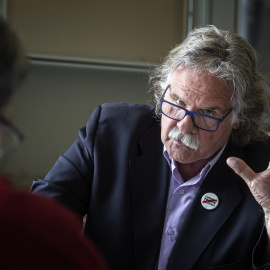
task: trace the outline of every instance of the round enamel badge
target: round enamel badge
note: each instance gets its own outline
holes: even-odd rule
[[[208,210],[212,210],[216,208],[218,206],[219,202],[219,200],[216,194],[210,192],[205,194],[204,194],[201,199],[201,203],[204,208]]]

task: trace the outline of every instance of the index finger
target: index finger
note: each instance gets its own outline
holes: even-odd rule
[[[227,159],[227,163],[230,168],[234,170],[234,172],[240,176],[247,183],[251,181],[255,178],[256,174],[244,161],[238,158],[234,157],[231,157]]]

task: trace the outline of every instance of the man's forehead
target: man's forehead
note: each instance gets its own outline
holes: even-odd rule
[[[205,94],[206,95],[212,96],[213,94],[206,85],[202,84],[203,83],[198,82],[198,84],[195,84],[194,81],[190,81],[189,79],[184,79],[186,80],[176,80],[175,83],[172,88],[176,92],[191,92],[195,94],[201,95]]]
[[[200,96],[208,96],[214,98],[219,98],[221,97],[225,99],[231,100],[232,93],[233,93],[231,85],[227,82],[205,71],[199,72],[185,68],[186,69],[178,70],[173,75],[171,86],[173,94],[181,94],[181,92],[185,92],[185,94],[191,93]]]

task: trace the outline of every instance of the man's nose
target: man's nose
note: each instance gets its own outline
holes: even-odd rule
[[[176,126],[178,127],[181,133],[186,134],[195,133],[197,131],[197,127],[193,125],[192,117],[190,115],[186,115],[181,121],[178,121]]]

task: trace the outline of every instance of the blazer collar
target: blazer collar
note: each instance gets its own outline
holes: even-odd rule
[[[130,176],[132,213],[134,233],[135,259],[136,269],[144,270],[154,269],[158,258],[165,215],[168,188],[169,172],[169,167],[166,160],[163,155],[163,145],[160,139],[160,125],[158,124],[151,128],[144,136],[139,139],[138,143],[141,149],[142,155],[134,159],[130,160],[129,164],[130,168]]]

